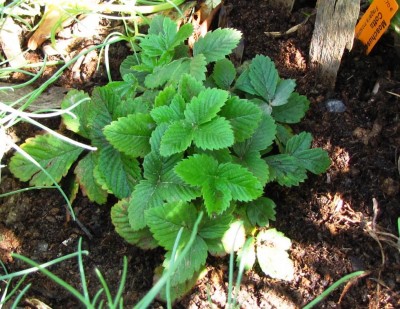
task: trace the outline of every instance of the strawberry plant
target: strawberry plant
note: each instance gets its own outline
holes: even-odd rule
[[[170,282],[174,298],[180,295],[196,282],[197,276],[204,268],[208,254],[221,255],[238,250],[238,259],[245,258],[247,267],[252,267],[257,257],[262,270],[268,275],[283,279],[290,279],[293,266],[286,251],[290,248],[290,240],[274,229],[268,229],[270,220],[275,220],[275,203],[267,197],[268,191],[263,188],[269,183],[275,181],[284,186],[298,185],[307,178],[307,171],[318,175],[328,168],[330,161],[325,150],[311,148],[312,136],[305,132],[294,134],[288,125],[301,121],[310,105],[308,99],[294,91],[296,84],[294,80],[280,78],[273,62],[267,57],[259,55],[238,69],[226,58],[237,45],[242,34],[234,29],[218,29],[208,33],[197,41],[190,51],[185,42],[194,30],[190,24],[183,25],[179,30],[173,20],[158,15],[151,22],[147,35],[139,39],[140,51],[128,57],[121,66],[122,79],[94,89],[91,95],[81,91],[71,90],[60,105],[65,109],[75,106],[74,115],[63,114],[63,122],[67,128],[97,147],[97,151],[85,153],[74,145],[66,144],[49,135],[37,136],[26,141],[21,147],[40,163],[58,182],[72,167],[78,184],[89,199],[99,204],[105,204],[110,193],[120,200],[112,207],[111,216],[117,232],[130,243],[145,248],[163,247],[166,251],[163,267],[166,272],[174,262],[172,251],[178,254],[188,242],[198,214],[205,213],[201,222],[193,245],[183,260],[185,267],[178,267]],[[10,168],[14,175],[32,185],[50,185],[51,181],[39,169],[17,153],[11,160]],[[179,248],[174,248],[175,239],[181,230]],[[283,273],[276,268],[283,261],[287,267]],[[246,237],[250,238],[243,250]]]

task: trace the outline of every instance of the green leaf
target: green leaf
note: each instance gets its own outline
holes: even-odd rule
[[[318,148],[314,149],[308,149],[311,147],[312,137],[310,133],[303,132],[298,135],[296,135],[289,139],[286,146],[285,152],[294,156],[297,160],[298,165],[302,167],[315,174],[319,174],[325,172],[329,167],[331,163],[327,152],[322,149]]]
[[[230,225],[234,218],[232,214],[228,214],[224,213],[224,214],[214,217],[204,217],[200,225],[198,233],[200,237],[201,237],[207,241],[209,239],[221,239],[227,230],[229,229]]]
[[[83,149],[68,143],[50,134],[46,134],[27,139],[25,143],[20,146],[27,153],[54,178],[55,182],[59,182],[63,176],[65,176],[72,165],[83,151]],[[17,152],[11,159],[9,166],[10,171],[18,178],[23,181],[29,181],[31,186],[49,186],[53,184],[53,182],[39,167],[35,165],[21,154]]]
[[[293,92],[289,98],[287,103],[283,105],[279,106],[274,106],[272,109],[272,115],[277,122],[288,123],[292,124],[293,123],[298,123],[304,116],[309,107],[309,100],[304,96],[297,94],[299,93]]]
[[[251,151],[253,152],[248,152],[244,154],[238,158],[235,159],[235,163],[237,163],[249,170],[254,176],[256,176],[259,181],[262,185],[265,185],[270,179],[269,174],[269,168],[266,162],[261,157],[261,155],[259,151]]]
[[[275,138],[276,134],[277,127],[274,120],[271,116],[264,114],[258,127],[252,136],[248,139],[243,142],[235,144],[233,148],[235,153],[240,157],[244,156],[248,153],[258,151],[262,151],[268,148],[273,142]]]
[[[264,159],[267,163],[269,167],[270,171],[270,176],[271,180],[276,180],[280,185],[290,187],[290,186],[299,185],[299,183],[303,182],[307,177],[305,169],[299,165],[298,159],[288,154],[280,154],[276,155],[269,156]]]
[[[283,105],[287,103],[289,98],[292,94],[295,88],[296,84],[295,80],[289,79],[281,80],[283,79],[280,79],[276,89],[275,95],[272,101],[271,102],[271,106],[279,106]]]
[[[225,58],[220,60],[215,63],[213,72],[211,76],[218,87],[222,89],[229,90],[231,85],[234,80],[236,76],[236,71],[234,66],[232,62]]]
[[[85,138],[89,138],[89,132],[88,125],[87,114],[90,109],[90,98],[88,94],[82,91],[79,91],[75,89],[71,89],[63,99],[61,103],[61,108],[65,110],[74,105],[80,102],[81,103],[71,111],[75,117],[71,115],[66,113],[62,114],[62,119],[67,128],[73,132],[78,134]]]
[[[229,208],[232,199],[232,195],[228,188],[222,183],[219,183],[217,177],[214,177],[209,179],[207,183],[202,186],[202,193],[206,209],[209,216],[213,216],[218,215],[222,213]]]
[[[184,110],[186,106],[186,104],[184,100],[180,94],[176,94],[173,98],[169,106],[160,106],[155,108],[151,111],[151,115],[154,120],[157,124],[165,123],[169,123],[180,120],[184,119]]]
[[[231,126],[229,122],[225,118],[221,117],[217,117],[211,121],[206,123],[199,126],[193,130],[193,139],[196,146],[202,149],[210,149],[208,150],[221,149],[226,148],[232,146],[234,142],[234,134]]]
[[[119,152],[111,146],[105,148],[100,150],[98,164],[104,176],[107,186],[113,193],[117,197],[121,199],[130,196],[135,186],[141,178],[139,164],[137,160],[129,157]]]
[[[214,88],[209,88],[205,90],[200,92],[198,96],[193,98],[187,106],[185,112],[185,120],[193,125],[199,125],[207,122],[214,118],[228,99],[228,92],[226,91]]]
[[[144,157],[150,150],[150,142],[149,144],[150,137],[155,125],[150,115],[146,114],[141,114],[133,114],[126,117],[119,118],[118,120],[113,122],[109,125],[105,126],[104,130],[104,134],[106,138],[115,148],[129,156],[134,158],[139,157]]]
[[[162,193],[158,186],[151,181],[147,180],[141,180],[138,185],[136,185],[130,201],[128,210],[129,212],[129,222],[133,230],[137,231],[146,227],[145,212],[146,210],[157,207],[161,207],[163,203],[163,198]]]
[[[249,68],[250,69],[249,74],[250,80],[252,85],[258,94],[267,101],[270,101],[274,97],[279,79],[278,71],[277,71],[273,62],[269,57],[260,55],[258,55],[253,58]]]
[[[261,231],[257,236],[257,256],[258,262],[263,272],[267,275],[273,278],[289,281],[293,280],[294,276],[294,265],[287,252],[291,248],[291,243],[290,239],[284,236],[284,234],[274,229],[270,229],[265,231]]]
[[[193,137],[193,131],[191,127],[186,122],[182,121],[177,121],[170,125],[164,134],[161,140],[160,151],[161,156],[169,156],[173,154],[185,151],[191,144]]]
[[[194,43],[193,50],[193,55],[195,56],[201,54],[205,56],[207,63],[220,60],[224,58],[231,53],[233,49],[237,46],[242,36],[241,32],[234,29],[225,28],[223,29],[220,28],[208,33],[204,37],[200,37],[198,41]]]
[[[155,99],[154,106],[155,107],[170,105],[171,102],[174,97],[175,97],[176,93],[176,88],[171,85],[166,87],[161,91],[160,92]]]
[[[132,73],[128,73],[122,76],[123,80],[124,81],[113,81],[108,83],[105,87],[109,89],[111,91],[115,93],[118,93],[121,98],[125,97],[126,98],[134,98],[136,94],[136,90],[138,85],[138,81],[134,74]]]
[[[180,77],[184,74],[189,74],[198,80],[202,81],[206,79],[205,72],[207,71],[206,67],[206,63],[205,59],[203,55],[199,55],[191,58],[183,58],[175,60],[168,64],[163,66],[159,66],[155,68],[153,73],[146,76],[145,81],[145,86],[152,89],[162,86],[166,83],[174,85],[179,83]]]
[[[154,237],[162,247],[163,247],[167,250],[172,250],[177,235],[181,227],[183,227],[183,231],[180,242],[182,244],[186,244],[190,237],[192,228],[197,218],[197,212],[195,208],[192,204],[181,202],[173,202],[171,203],[167,203],[162,206],[149,209],[145,212],[145,219]]]
[[[254,201],[247,203],[246,206],[247,215],[250,222],[253,226],[268,227],[270,220],[276,220],[275,214],[276,214],[275,207],[276,209],[276,205],[273,200],[268,198],[262,197]]]
[[[175,170],[176,174],[180,177],[187,183],[194,186],[201,186],[205,184],[212,176],[216,174],[218,167],[218,161],[211,157],[207,155],[203,154],[196,154],[183,160],[176,165]]]
[[[257,178],[250,172],[245,168],[240,165],[233,163],[224,163],[219,166],[217,173],[219,177],[219,182],[223,184],[231,193],[232,199],[240,201],[250,201],[259,197],[263,192],[263,188]]]
[[[206,243],[201,237],[197,236],[195,239],[193,244],[187,254],[184,258],[182,262],[183,267],[178,267],[171,277],[171,286],[176,286],[183,283],[191,278],[205,265],[208,253],[208,248]],[[165,256],[163,264],[166,272],[171,265],[172,252],[168,251]],[[179,255],[183,249],[183,248],[177,251],[177,255]],[[180,242],[181,246],[183,246],[187,243],[182,243],[182,239]]]
[[[99,204],[104,204],[107,200],[108,194],[106,190],[102,189],[101,185],[97,182],[94,175],[94,171],[97,161],[95,153],[91,152],[78,162],[78,163],[74,171],[76,175],[82,191],[90,200]]]
[[[184,74],[181,78],[178,87],[178,91],[182,96],[185,102],[190,102],[193,97],[197,97],[200,93],[202,91],[206,89],[201,81],[196,79],[196,78],[188,74]]]
[[[256,95],[257,93],[252,84],[251,81],[249,74],[250,73],[250,69],[245,69],[239,76],[235,83],[234,88],[241,91],[245,92],[252,95]]]
[[[230,98],[222,109],[220,115],[225,117],[231,123],[235,138],[235,142],[241,142],[248,138],[250,138],[259,124],[261,119],[262,115],[260,108],[254,104],[247,100],[241,99],[235,96]]]
[[[130,244],[135,245],[143,249],[153,249],[159,246],[153,237],[149,229],[145,228],[134,232],[129,223],[128,212],[128,207],[129,203],[127,199],[122,199],[111,208],[111,219],[117,233],[126,241]]]

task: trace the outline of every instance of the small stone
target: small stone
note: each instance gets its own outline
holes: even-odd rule
[[[39,241],[37,245],[37,250],[40,252],[44,252],[48,250],[49,244],[47,242],[43,241]]]
[[[330,99],[325,102],[325,106],[328,112],[333,113],[342,113],[346,111],[346,107],[343,101],[335,99]]]

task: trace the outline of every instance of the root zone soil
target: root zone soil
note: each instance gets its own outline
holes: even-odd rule
[[[309,98],[311,106],[304,121],[293,129],[297,131],[305,130],[313,134],[315,146],[327,149],[333,164],[324,175],[316,176],[310,175],[307,181],[295,188],[282,188],[273,184],[267,186],[265,193],[277,203],[277,220],[272,225],[292,239],[293,245],[290,255],[295,264],[296,272],[293,282],[284,282],[265,277],[259,269],[246,273],[237,299],[242,308],[295,308],[303,306],[320,294],[334,282],[350,272],[364,269],[368,274],[343,286],[327,297],[319,308],[394,308],[400,306],[400,254],[387,234],[398,236],[397,219],[400,215],[398,158],[400,146],[399,121],[400,99],[391,93],[400,93],[400,63],[391,34],[386,33],[368,57],[355,49],[344,54],[334,91],[328,95],[319,85],[314,75],[308,68],[308,51],[314,24],[313,17],[295,33],[277,38],[267,37],[264,32],[286,30],[302,21],[312,8],[298,7],[286,18],[278,11],[267,9],[267,1],[225,0],[231,8],[228,17],[231,26],[242,31],[244,38],[243,61],[252,58],[257,54],[265,54],[273,59],[282,77],[297,79],[297,91]],[[100,206],[91,203],[81,195],[73,204],[79,220],[92,232],[93,238],[87,237],[77,225],[66,219],[64,202],[56,191],[42,190],[29,192],[0,199],[0,234],[0,256],[10,272],[26,268],[20,261],[10,259],[10,251],[18,252],[39,262],[44,262],[75,251],[79,237],[83,237],[83,248],[90,251],[89,257],[85,258],[86,273],[92,294],[100,287],[94,271],[98,267],[115,293],[121,274],[123,256],[127,256],[129,271],[124,294],[125,306],[130,308],[151,288],[154,268],[163,261],[163,250],[142,251],[123,242],[115,232],[110,220],[110,205]],[[210,258],[207,274],[187,296],[175,304],[176,308],[211,308],[208,297],[216,307],[224,308],[227,300],[227,258]],[[35,308],[35,298],[54,308],[78,307],[77,300],[41,274],[28,276],[26,283],[33,283],[22,305]],[[51,268],[57,275],[78,287],[80,280],[76,261],[72,260]],[[0,187],[1,193],[27,186],[13,178],[5,168]],[[332,113],[325,107],[328,99],[340,100],[346,109],[343,113]],[[115,67],[130,52],[123,48],[113,60]],[[16,129],[25,138],[33,132],[29,126],[22,125]],[[165,306],[162,302],[154,302],[152,308],[161,308]],[[62,82],[68,84],[67,74]]]

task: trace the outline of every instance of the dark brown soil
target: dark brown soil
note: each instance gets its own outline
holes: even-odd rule
[[[277,203],[277,220],[272,224],[294,242],[290,254],[295,264],[296,273],[293,282],[284,282],[266,277],[257,269],[245,274],[238,300],[242,308],[295,308],[303,306],[319,295],[338,279],[354,271],[365,270],[368,274],[340,288],[326,298],[319,308],[400,308],[400,254],[398,242],[397,220],[400,216],[400,181],[398,165],[400,142],[400,98],[392,93],[400,94],[400,62],[390,33],[385,34],[368,57],[356,49],[345,53],[334,92],[327,94],[308,67],[308,51],[314,24],[313,17],[295,33],[278,38],[267,37],[265,31],[285,31],[303,20],[306,13],[312,12],[315,1],[300,1],[290,16],[284,16],[280,11],[268,9],[267,1],[225,0],[231,8],[228,18],[231,27],[241,30],[244,36],[244,51],[242,60],[250,59],[257,54],[265,54],[273,59],[282,77],[297,79],[297,91],[308,96],[312,104],[304,121],[295,127],[296,131],[306,130],[314,135],[314,145],[328,150],[333,166],[323,175],[311,177],[299,187],[286,189],[273,184],[266,187],[266,194]],[[127,256],[129,270],[124,295],[125,307],[131,307],[151,288],[154,268],[163,261],[163,250],[143,251],[127,244],[116,234],[110,220],[110,205],[100,206],[90,203],[87,198],[79,195],[73,205],[80,222],[91,232],[91,238],[83,232],[77,224],[67,218],[64,199],[53,189],[23,192],[0,200],[0,236],[0,256],[10,273],[26,267],[26,265],[10,257],[9,252],[18,252],[38,262],[45,262],[76,250],[79,237],[83,237],[83,248],[90,251],[89,257],[85,258],[86,273],[92,294],[100,288],[94,269],[99,268],[115,293],[120,279],[123,256]],[[175,308],[210,308],[209,296],[215,308],[223,308],[227,302],[228,258],[210,258],[207,274],[183,300],[175,304]],[[25,280],[32,285],[21,305],[33,308],[32,297],[54,308],[75,308],[79,305],[72,296],[41,274],[33,274]],[[79,288],[80,280],[76,259],[51,268],[57,275]],[[5,168],[2,177],[0,192],[8,192],[27,186],[15,180]],[[328,112],[325,102],[329,99],[341,100],[347,109],[341,113]],[[121,45],[119,57],[114,58],[116,67],[129,51]],[[29,126],[21,125],[17,130],[26,137],[33,133]],[[153,308],[164,308],[165,304],[156,302]],[[65,74],[64,83],[69,80]]]

